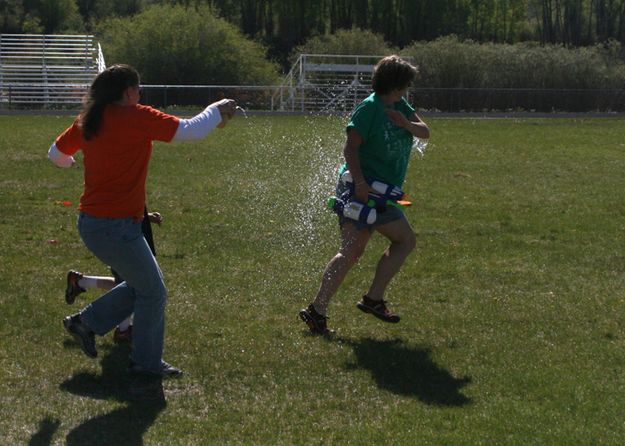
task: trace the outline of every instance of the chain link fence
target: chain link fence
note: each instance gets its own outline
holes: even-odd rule
[[[572,112],[576,113],[599,112],[625,112],[625,90],[601,89],[603,90],[539,89],[438,89],[434,88],[422,89],[415,88],[410,91],[410,102],[414,104],[421,109],[448,112],[498,112],[515,111],[538,112]]]
[[[143,85],[141,99],[142,103],[169,110],[184,109],[196,110],[222,98],[233,98],[246,110],[252,112],[275,113],[314,113],[345,114],[351,112],[356,105],[370,93],[369,88],[361,87],[343,91],[329,90],[322,93],[318,87],[236,86],[195,86]],[[602,89],[597,90],[514,89],[412,88],[409,93],[409,102],[422,111],[459,113],[466,112],[538,112],[543,113],[566,112],[581,113],[600,112],[625,113],[625,90]],[[37,99],[12,101],[15,86],[0,92],[0,109],[5,111],[18,110],[77,110],[81,108],[79,95],[74,103],[57,102],[43,103]],[[333,106],[327,107],[329,101]]]
[[[625,90],[515,89],[480,89],[412,88],[409,93],[409,102],[420,110],[447,112],[500,112],[515,111],[538,112],[576,112],[580,113],[595,112],[625,112]],[[315,87],[234,86],[178,86],[150,85],[142,87],[142,102],[161,108],[180,107],[202,107],[207,104],[226,97],[235,99],[244,109],[252,111],[296,113],[348,113],[371,92],[368,88],[361,88],[345,93],[330,92],[325,99],[333,102],[332,107],[328,109],[322,102],[309,100],[312,98],[320,98],[319,89]]]

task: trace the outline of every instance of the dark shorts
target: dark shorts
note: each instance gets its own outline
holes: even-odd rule
[[[358,231],[366,229],[372,232],[378,227],[392,222],[397,220],[406,218],[402,210],[394,206],[387,206],[383,208],[376,208],[377,212],[377,216],[376,221],[372,224],[364,223],[338,214],[339,224],[341,228],[345,223],[350,223],[354,225]],[[336,196],[339,197],[346,192],[348,188],[339,181],[336,188]]]

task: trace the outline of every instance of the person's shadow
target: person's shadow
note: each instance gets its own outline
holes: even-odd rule
[[[60,420],[51,416],[47,416],[40,421],[39,427],[38,431],[33,434],[28,444],[30,446],[47,446],[52,444],[52,439],[54,434],[60,425]]]
[[[447,370],[434,363],[429,349],[412,347],[397,339],[393,340],[357,339],[334,338],[336,342],[341,342],[352,347],[356,357],[355,362],[346,364],[348,369],[364,369],[369,370],[378,387],[396,394],[415,397],[427,404],[445,406],[463,406],[471,403],[470,399],[461,393],[462,388],[471,381],[469,377],[456,378]]]
[[[78,373],[60,385],[61,390],[78,395],[99,399],[110,399],[126,402],[125,406],[88,420],[71,430],[66,437],[66,445],[90,445],[90,446],[119,444],[128,445],[143,445],[143,434],[154,422],[161,411],[166,407],[166,403],[161,380],[153,378],[130,378],[124,365],[127,364],[130,350],[128,345],[116,345],[106,352],[101,362],[103,371],[100,375],[84,372]],[[31,437],[31,444],[42,444],[43,437],[51,438],[47,427]],[[45,427],[51,423],[41,423]]]

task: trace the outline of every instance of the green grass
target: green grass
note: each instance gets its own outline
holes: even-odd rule
[[[187,371],[184,379],[165,382],[166,406],[127,397],[127,350],[113,346],[110,335],[98,340],[99,360],[88,360],[62,330],[61,319],[70,312],[63,299],[64,275],[70,268],[103,275],[108,271],[82,244],[75,228],[76,211],[57,202],[79,200],[82,169],[58,170],[46,158],[47,148],[71,117],[0,117],[0,339],[0,444],[279,444],[621,445],[625,439],[625,373],[625,199],[625,119],[540,119],[515,120],[431,119],[432,140],[425,157],[412,159],[406,187],[415,204],[407,213],[418,235],[418,248],[391,285],[387,297],[403,318],[399,325],[385,325],[359,312],[353,305],[367,287],[385,242],[376,236],[330,305],[330,323],[338,332],[330,341],[308,335],[296,312],[314,297],[322,270],[339,245],[335,217],[323,208],[324,198],[332,193],[335,170],[341,162],[345,119],[288,117],[238,119],[200,143],[156,144],[148,184],[148,207],[165,215],[164,226],[154,229],[158,255],[169,289],[165,359]],[[98,296],[92,291],[79,304]]]

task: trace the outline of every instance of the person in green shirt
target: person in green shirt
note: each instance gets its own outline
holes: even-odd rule
[[[430,134],[428,126],[424,123],[405,99],[408,89],[418,72],[414,66],[394,55],[381,59],[374,68],[372,79],[373,93],[355,108],[346,129],[347,137],[344,153],[346,163],[341,169],[341,173],[348,169],[351,174],[353,186],[352,200],[367,204],[371,181],[377,180],[401,188],[404,182],[414,138],[427,139]],[[331,298],[336,292],[349,271],[363,253],[374,231],[378,232],[390,240],[390,245],[379,260],[372,283],[368,291],[356,305],[359,309],[384,321],[394,323],[399,322],[400,317],[389,310],[384,299],[385,290],[416,244],[415,234],[399,206],[377,207],[377,218],[372,225],[338,215],[341,229],[341,247],[325,268],[320,288],[313,302],[298,314],[314,334],[328,334],[326,313]],[[339,181],[337,195],[344,193],[346,186]]]

